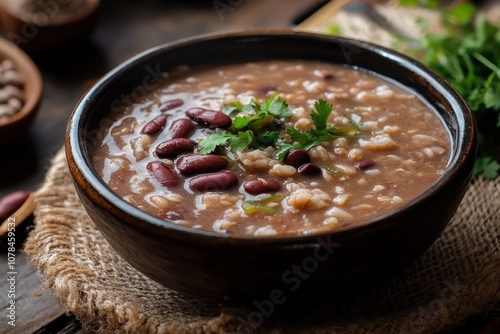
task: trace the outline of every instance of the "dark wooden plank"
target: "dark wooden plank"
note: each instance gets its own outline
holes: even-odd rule
[[[34,268],[28,263],[25,255],[20,251],[27,234],[27,228],[30,224],[20,226],[16,231],[16,247],[15,258],[13,262],[13,267],[8,267],[9,263],[8,258],[8,245],[7,240],[4,236],[0,241],[1,247],[0,267],[7,278],[0,281],[0,308],[2,312],[0,319],[0,327],[4,333],[29,333],[39,329],[44,323],[49,323],[63,314],[56,297],[48,291],[38,297],[34,297],[33,294],[38,293],[41,286],[40,279],[36,273]],[[9,324],[13,319],[15,326]],[[14,302],[13,308],[11,302]],[[15,316],[10,318],[7,316]]]
[[[47,325],[32,333],[35,334],[55,334],[53,333],[62,334],[83,334],[84,332],[80,323],[75,317],[71,316],[61,316]]]

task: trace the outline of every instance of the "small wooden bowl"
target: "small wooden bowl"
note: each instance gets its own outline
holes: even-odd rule
[[[84,7],[80,9],[75,13],[61,16],[57,16],[58,6],[56,1],[54,7],[48,7],[41,10],[35,14],[30,14],[25,11],[20,10],[2,0],[0,0],[0,21],[6,34],[10,40],[21,48],[26,51],[49,51],[58,47],[86,36],[93,30],[97,22],[101,0],[86,0]]]
[[[43,84],[41,75],[38,68],[29,56],[21,49],[5,39],[0,39],[0,61],[6,59],[10,59],[21,76],[23,83],[24,103],[22,109],[18,112],[10,117],[5,119],[0,118],[0,147],[10,143],[25,133],[29,128],[33,122],[38,111],[40,102],[42,96]]]

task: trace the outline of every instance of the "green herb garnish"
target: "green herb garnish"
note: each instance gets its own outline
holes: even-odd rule
[[[327,101],[321,99],[314,103],[315,110],[311,111],[311,117],[315,128],[305,131],[300,131],[294,128],[287,129],[287,134],[294,143],[281,142],[277,144],[279,148],[278,156],[282,161],[290,149],[299,149],[308,150],[325,141],[331,141],[342,137],[347,138],[355,138],[359,136],[359,127],[349,117],[349,126],[342,127],[338,127],[328,124],[329,118],[333,110],[333,105],[327,103]]]
[[[199,154],[208,154],[216,150],[218,148],[216,147],[221,147],[226,146],[228,142],[234,135],[226,133],[214,133],[209,136],[201,141],[199,144],[200,149]]]
[[[241,206],[245,213],[250,216],[257,215],[255,214],[274,215],[279,203],[285,196],[281,194],[277,194],[272,196],[257,200],[252,200],[244,201]]]
[[[212,134],[199,143],[200,154],[208,154],[220,147],[224,148],[228,147],[232,152],[241,151],[248,148],[262,149],[268,147],[274,147],[281,161],[291,149],[297,148],[308,150],[325,141],[334,140],[341,137],[348,138],[356,138],[359,134],[359,126],[348,117],[344,115],[349,121],[349,126],[337,127],[328,123],[331,114],[334,106],[321,99],[316,102],[310,114],[315,128],[305,131],[301,131],[294,128],[289,128],[285,131],[272,130],[272,126],[279,127],[283,125],[283,121],[292,116],[292,112],[285,100],[274,94],[261,104],[253,101],[246,105],[239,102],[226,106],[224,111],[228,114],[236,114],[229,131]]]
[[[200,150],[199,154],[208,154],[214,151],[219,147],[224,147],[229,146],[230,150],[234,152],[243,150],[250,147],[257,149],[265,147],[274,146],[280,135],[280,132],[269,129],[272,124],[278,124],[292,116],[292,112],[285,101],[275,93],[265,101],[260,104],[252,100],[249,104],[245,105],[239,102],[226,106],[224,110],[228,114],[241,113],[245,115],[241,116],[236,116],[233,121],[229,132],[221,133],[215,133],[210,135],[199,143]]]

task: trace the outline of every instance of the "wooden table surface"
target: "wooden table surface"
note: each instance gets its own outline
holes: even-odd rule
[[[30,130],[24,137],[8,147],[0,148],[0,198],[13,191],[22,190],[34,191],[40,187],[52,157],[63,146],[66,122],[74,106],[92,82],[123,61],[139,52],[159,44],[194,35],[211,32],[239,29],[264,27],[281,28],[292,27],[308,10],[324,3],[320,0],[232,0],[206,1],[118,0],[103,0],[98,25],[88,38],[65,49],[43,52],[28,52],[42,73],[44,85],[44,93],[37,119]],[[64,314],[55,296],[48,290],[39,296],[33,296],[40,291],[41,280],[22,252],[22,245],[32,224],[32,217],[17,229],[16,242],[18,249],[16,253],[16,327],[7,326],[8,286],[4,273],[7,269],[7,249],[5,239],[1,240],[0,323],[0,333],[82,333],[81,325],[73,316]],[[462,333],[477,333],[492,316],[488,314],[471,319],[463,326],[450,332],[455,334]],[[224,12],[216,12],[215,3],[226,5]]]

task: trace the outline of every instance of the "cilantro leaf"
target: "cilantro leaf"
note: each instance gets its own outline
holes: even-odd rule
[[[311,111],[311,117],[314,125],[318,130],[322,130],[326,129],[328,121],[328,120],[333,109],[333,105],[332,104],[328,104],[326,100],[321,99],[317,101],[316,101],[314,105],[315,109],[314,111]]]
[[[293,144],[284,142],[284,141],[280,139],[280,140],[277,141],[276,146],[277,149],[276,152],[277,155],[279,160],[283,161],[290,150],[297,148],[297,146]]]
[[[479,157],[476,162],[476,164],[474,170],[474,176],[476,179],[479,175],[483,174],[486,179],[495,179],[498,175],[500,172],[500,163],[495,160],[494,160],[489,156],[487,157]]]
[[[311,112],[314,128],[306,131],[290,128],[285,131],[292,142],[286,142],[282,137],[282,131],[270,130],[277,125],[281,125],[277,119],[283,120],[292,116],[292,112],[287,103],[275,93],[269,98],[260,104],[252,100],[247,106],[237,102],[225,109],[227,113],[241,112],[245,111],[246,116],[236,116],[233,120],[230,129],[224,133],[215,133],[202,140],[198,145],[200,154],[207,154],[213,152],[219,147],[227,147],[233,152],[245,150],[250,147],[257,149],[261,149],[274,146],[279,159],[283,160],[288,152],[292,149],[297,148],[308,150],[325,141],[330,141],[341,137],[352,138],[353,132],[358,133],[360,128],[347,116],[350,126],[340,127],[329,125],[328,122],[334,106],[321,99],[314,104],[314,108]],[[249,107],[254,111],[248,113]]]
[[[461,25],[467,24],[473,17],[475,13],[475,6],[471,3],[465,2],[452,7],[444,13],[446,21]]]
[[[315,128],[305,131],[299,131],[298,129],[292,128],[287,129],[287,133],[292,141],[298,143],[294,147],[306,150],[310,149],[325,141],[331,141],[341,137],[350,138],[355,138],[359,136],[359,127],[346,114],[344,117],[348,118],[350,125],[345,127],[336,127],[328,124],[328,120],[333,109],[332,105],[327,103],[327,101],[320,99],[314,104],[315,110],[310,112]],[[285,156],[287,151],[283,148],[280,152],[281,155]],[[288,148],[289,151],[292,148]]]
[[[289,128],[287,131],[291,139],[299,143],[301,149],[308,150],[316,146],[322,142],[334,140],[340,137],[330,134],[326,129],[320,130],[313,129],[306,131],[302,132],[294,128]]]
[[[299,144],[303,146],[309,143],[310,139],[310,135],[309,137],[306,132],[302,132],[297,129],[293,128],[289,128],[288,130],[287,128],[287,133],[294,142],[298,142]]]
[[[229,145],[232,152],[241,151],[249,147],[253,140],[253,132],[249,130],[248,130],[244,132],[239,131],[237,135],[234,135],[229,138]]]
[[[267,113],[277,118],[282,119],[286,119],[290,118],[293,114],[292,110],[289,107],[285,100],[278,96],[277,97],[278,92],[274,92],[266,101],[259,105],[257,104],[254,106],[261,112]]]
[[[252,143],[252,146],[256,148],[261,148],[272,147],[277,141],[280,137],[281,133],[278,131],[264,131],[254,138],[254,143]]]
[[[231,128],[232,130],[232,132],[236,132],[239,130],[246,128],[250,123],[250,118],[243,116],[244,117],[238,116],[233,120]]]
[[[225,105],[223,111],[224,113],[230,116],[232,114],[240,111],[236,106],[234,103],[233,105],[227,104],[229,105]]]
[[[232,104],[225,105],[224,109],[224,113],[228,115],[232,115],[234,113],[241,112],[247,114],[252,112],[255,110],[253,101],[250,101],[250,103],[245,105],[240,102],[241,101],[237,101]]]
[[[201,148],[198,153],[201,154],[207,154],[211,153],[216,150],[216,148],[221,146],[225,146],[226,144],[233,136],[232,134],[227,134],[213,133],[208,136],[198,143],[198,146]]]
[[[274,116],[281,119],[286,119],[290,118],[293,114],[287,103],[280,97],[278,97],[273,100],[272,101],[269,106],[268,113],[269,113]]]
[[[275,118],[284,119],[288,118],[292,116],[292,112],[285,100],[277,96],[277,91],[269,98],[260,104],[252,100],[249,104],[244,105],[240,102],[236,102],[230,105],[225,105],[224,112],[229,115],[240,112],[245,113],[245,116],[237,116],[232,120],[232,124],[228,133],[222,133],[212,134],[199,143],[199,154],[207,154],[213,152],[218,147],[224,147],[228,146],[233,151],[241,151],[249,147],[258,148],[271,147],[275,145],[280,136],[280,131],[275,131],[263,130],[275,122]]]

